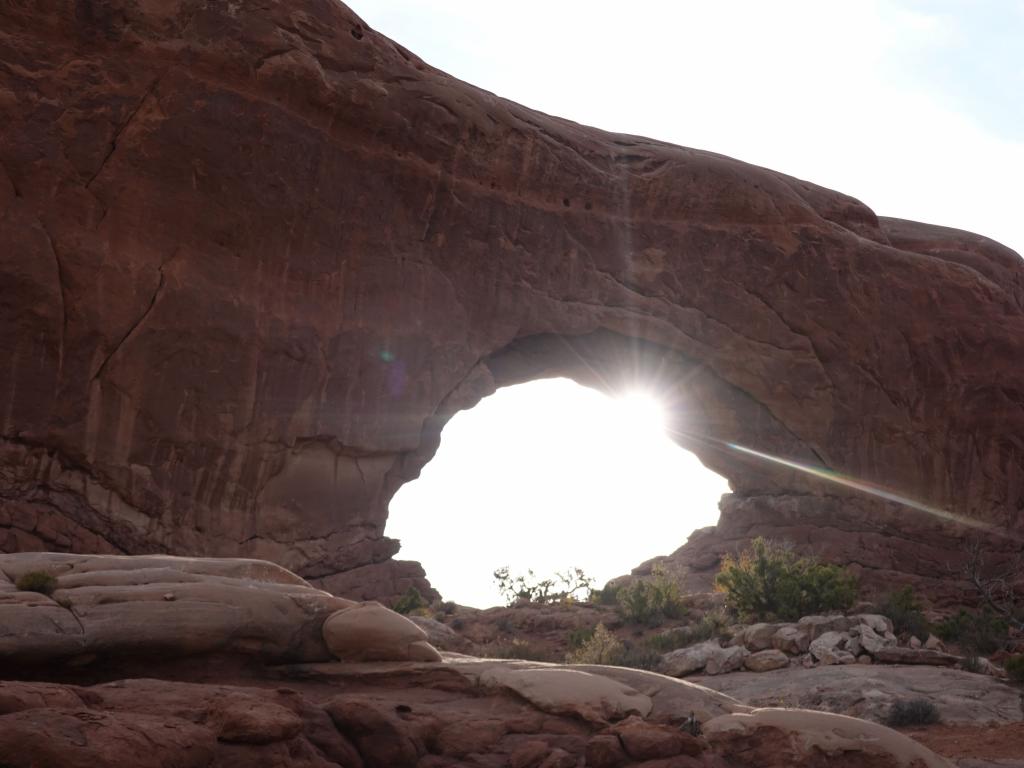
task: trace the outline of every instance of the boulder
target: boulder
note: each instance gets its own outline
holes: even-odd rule
[[[693,757],[702,751],[700,745],[694,737],[682,731],[677,727],[653,723],[634,716],[612,726],[608,731],[617,736],[628,756],[634,760],[653,760],[672,757],[683,754]]]
[[[944,643],[938,637],[933,634],[929,634],[928,637],[924,643],[924,649],[933,650],[945,652],[946,649]]]
[[[709,640],[702,643],[669,652],[663,655],[661,659],[660,669],[666,674],[675,677],[681,677],[704,669],[710,657],[714,654],[718,654],[723,650],[716,640]]]
[[[531,703],[536,708],[552,714],[573,716],[589,722],[602,722],[621,719],[633,713],[645,717],[653,710],[651,698],[616,680],[577,669],[555,667],[519,668],[495,663],[480,672],[478,679],[483,687],[511,690]]]
[[[852,616],[853,622],[851,626],[858,624],[865,624],[880,635],[893,631],[893,623],[889,618],[880,614],[863,613]]]
[[[704,673],[711,675],[723,674],[740,669],[749,653],[745,648],[738,646],[731,646],[711,651],[704,666]]]
[[[809,651],[814,657],[820,661],[824,655],[828,652],[842,649],[850,636],[842,632],[832,631],[828,631],[815,638],[810,644]]]
[[[907,646],[912,649],[920,649],[922,646],[922,641],[915,636],[911,636],[907,642]]]
[[[776,649],[769,649],[750,654],[744,660],[744,667],[749,670],[755,672],[764,672],[782,668],[789,666],[789,657],[784,653]]]
[[[833,760],[848,760],[854,754],[856,762],[845,762],[844,765],[869,765],[873,768],[954,768],[951,763],[909,737],[878,724],[830,713],[772,708],[722,716],[703,724],[703,733],[716,752],[743,765],[778,766],[831,765]]]
[[[815,616],[802,617],[796,624],[807,633],[811,641],[826,633],[846,633],[856,622],[845,616]]]
[[[756,652],[772,648],[773,638],[780,626],[779,624],[765,623],[757,623],[745,627],[733,637],[731,644],[744,646],[749,652]]]
[[[798,655],[808,652],[810,640],[810,634],[808,630],[797,625],[788,624],[780,627],[774,634],[772,638],[772,647],[790,655]]]
[[[860,624],[852,630],[852,634],[856,637],[861,648],[868,654],[874,655],[885,648],[894,646],[896,642],[895,638],[889,639],[884,636],[879,634],[867,624]]]
[[[330,615],[323,624],[323,636],[325,644],[335,658],[346,661],[440,661],[441,657],[437,650],[427,642],[427,634],[409,619],[375,602],[370,602],[342,609]]]

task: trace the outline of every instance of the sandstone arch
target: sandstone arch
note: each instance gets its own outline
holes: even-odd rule
[[[396,547],[382,535],[387,500],[431,455],[442,420],[495,386],[557,369],[582,378],[576,357],[556,351],[575,344],[599,362],[613,349],[640,350],[697,373],[707,426],[724,438],[834,469],[1020,535],[1024,505],[1024,272],[1017,254],[981,236],[877,216],[859,200],[715,154],[592,129],[536,113],[446,76],[371,30],[334,0],[236,8],[183,0],[155,5],[132,0],[95,4],[52,1],[3,9],[0,162],[0,345],[6,362],[0,374],[0,547],[267,557],[344,592],[368,584],[384,595],[418,574],[388,561]],[[936,576],[960,532],[906,510],[698,448],[698,454],[735,484],[718,529],[679,561],[699,571],[722,548],[755,532],[780,532],[865,567],[868,574]]]

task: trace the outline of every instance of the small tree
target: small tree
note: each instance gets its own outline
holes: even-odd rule
[[[509,567],[505,566],[494,571],[494,577],[500,592],[510,606],[520,601],[542,604],[576,601],[578,592],[590,593],[594,581],[581,568],[572,567],[561,573],[556,573],[553,578],[539,579],[531,569],[524,575],[511,576]]]
[[[795,620],[804,615],[826,611],[847,609],[857,595],[856,580],[842,569],[834,565],[821,563],[813,557],[800,557],[788,546],[758,536],[738,557],[726,556],[723,560],[721,569],[715,580],[716,588],[726,593],[729,603],[739,614],[761,620],[772,619]]]
[[[1000,567],[995,567],[990,564],[980,541],[974,540],[967,545],[968,559],[959,571],[958,575],[970,583],[974,589],[983,607],[1002,619],[1009,626],[1024,632],[1024,596],[1018,593],[1018,586],[1024,579],[1024,554],[1018,554],[1009,562]]]

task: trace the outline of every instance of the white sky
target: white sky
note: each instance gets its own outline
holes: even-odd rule
[[[1024,0],[700,0],[633,0],[627,4],[599,0],[350,0],[351,7],[370,25],[450,74],[530,107],[583,123],[714,151],[801,177],[858,197],[878,213],[972,230],[1024,251],[1021,183],[1024,167]],[[480,605],[496,601],[489,573],[501,565],[547,572],[576,563],[603,579],[622,573],[646,558],[674,550],[697,523],[679,512],[702,506],[692,490],[705,484],[680,464],[669,470],[663,452],[636,446],[613,455],[616,440],[598,450],[596,434],[579,443],[578,429],[614,418],[601,411],[602,396],[547,381],[502,392],[453,420],[443,435],[441,449],[420,480],[402,489],[394,501],[387,533],[403,540],[402,557],[421,560],[438,589],[449,599]],[[649,545],[642,554],[622,537],[639,527]],[[636,523],[640,508],[662,516]],[[535,470],[526,464],[532,455],[547,457]],[[643,478],[630,473],[644,467],[659,468]],[[625,484],[615,491],[606,485],[615,477]],[[552,536],[556,521],[569,527]]]

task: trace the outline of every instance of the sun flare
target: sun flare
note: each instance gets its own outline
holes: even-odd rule
[[[635,390],[626,393],[614,399],[620,422],[619,427],[621,431],[634,435],[649,436],[653,434],[664,433],[666,428],[666,414],[664,406],[656,397],[645,391]]]

